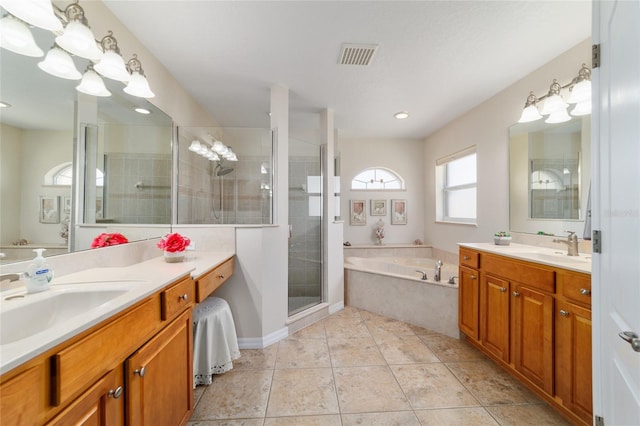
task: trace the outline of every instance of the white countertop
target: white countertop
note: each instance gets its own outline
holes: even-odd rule
[[[189,274],[195,279],[233,256],[234,252],[208,252],[188,251],[184,262],[174,263],[166,263],[162,256],[125,267],[115,267],[93,268],[59,277],[53,279],[51,289],[68,289],[89,288],[98,285],[109,285],[120,288],[130,286],[124,294],[120,295],[90,311],[81,314],[20,340],[5,344],[0,343],[0,375],[10,370],[131,306],[158,291],[167,285]],[[47,291],[28,295],[23,299],[5,300],[9,297],[26,293],[24,286],[15,289],[1,292],[0,310],[8,308],[12,302],[17,304],[30,303],[35,300],[48,298]],[[20,327],[26,324],[5,324],[1,327]]]
[[[585,273],[591,273],[591,254],[581,254],[578,256],[570,256],[566,255],[566,250],[557,249],[513,243],[507,246],[490,243],[458,243],[459,246],[522,260],[575,271]]]

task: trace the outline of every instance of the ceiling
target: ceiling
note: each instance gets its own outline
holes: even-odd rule
[[[103,0],[107,6],[134,34],[222,127],[269,127],[270,87],[277,83],[290,89],[290,126],[298,128],[319,128],[319,111],[329,108],[335,111],[335,123],[341,137],[423,138],[590,36],[591,30],[591,1],[585,1],[276,1]],[[369,66],[337,65],[342,43],[377,44],[378,48]],[[392,116],[397,111],[409,111],[409,119],[397,120]],[[153,75],[147,75],[149,80],[153,89]]]

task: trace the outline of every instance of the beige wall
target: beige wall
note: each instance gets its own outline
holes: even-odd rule
[[[457,253],[457,242],[489,242],[496,231],[509,230],[508,128],[518,120],[528,94],[531,90],[538,96],[545,94],[554,78],[563,84],[569,82],[578,72],[582,63],[590,63],[591,51],[591,43],[590,39],[581,43],[527,76],[447,125],[425,139],[424,161],[425,175],[425,227],[426,241],[435,247]],[[478,225],[474,226],[435,223],[435,160],[474,144],[477,145],[478,179]]]
[[[0,243],[9,243],[16,240],[20,237],[20,217],[19,213],[20,199],[20,187],[16,183],[20,181],[20,161],[22,149],[21,139],[22,137],[22,130],[15,127],[0,123],[0,216],[2,219],[2,226],[0,226]]]

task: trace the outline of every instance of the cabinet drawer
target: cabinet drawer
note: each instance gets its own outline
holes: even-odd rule
[[[189,276],[183,280],[166,290],[162,292],[162,320],[166,320],[171,318],[176,314],[184,310],[188,306],[194,303],[194,296],[195,291],[193,281]]]
[[[465,248],[460,248],[459,257],[459,261],[460,265],[461,265],[476,269],[479,268],[479,253]]]
[[[591,276],[584,274],[560,273],[559,272],[558,277],[559,292],[566,298],[584,305],[591,306]]]
[[[218,288],[233,274],[234,266],[234,259],[231,258],[209,272],[205,274],[196,281],[196,300],[199,304]]]
[[[490,255],[483,255],[483,272],[490,273],[514,281],[521,283],[525,283],[529,286],[551,293],[555,292],[555,271],[536,267],[529,263],[508,260],[503,257]]]
[[[61,405],[86,387],[87,383],[92,383],[115,367],[118,362],[124,359],[152,335],[161,323],[160,314],[160,299],[157,295],[141,303],[133,309],[74,344],[52,356],[52,387],[51,404],[55,406]]]

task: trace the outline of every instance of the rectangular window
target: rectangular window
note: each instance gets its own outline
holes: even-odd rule
[[[476,224],[477,199],[476,193],[477,177],[476,147],[472,146],[461,151],[442,158],[436,161],[436,217],[438,221]]]

